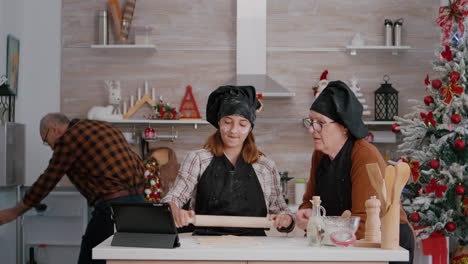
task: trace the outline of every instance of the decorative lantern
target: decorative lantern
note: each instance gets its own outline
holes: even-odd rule
[[[383,80],[385,81],[375,92],[375,121],[394,121],[394,116],[398,116],[398,91],[392,87],[391,83],[388,83],[389,79],[389,75],[384,75]]]

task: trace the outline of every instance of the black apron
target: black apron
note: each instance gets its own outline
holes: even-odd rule
[[[241,156],[238,159],[235,168],[230,162],[227,157],[224,155],[219,157],[214,156],[211,162],[202,175],[197,186],[195,213],[201,215],[251,216],[256,217],[266,217],[267,211],[264,195],[257,176],[251,164],[246,163]],[[192,235],[228,235],[251,236],[265,236],[265,229],[253,228],[206,227],[196,227]]]
[[[326,210],[326,215],[335,216],[341,215],[344,210],[351,210],[352,204],[351,194],[352,190],[351,179],[350,174],[352,165],[351,156],[354,144],[354,140],[350,137],[345,143],[338,154],[336,156],[334,160],[331,160],[328,155],[324,154],[321,160],[320,160],[316,175],[316,180],[315,195],[320,196],[321,204]]]

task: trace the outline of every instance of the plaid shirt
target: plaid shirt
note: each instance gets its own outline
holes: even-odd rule
[[[26,193],[23,200],[25,205],[34,206],[40,203],[56,185],[62,177],[66,174],[82,195],[87,199],[89,204],[93,205],[101,196],[130,188],[143,183],[144,164],[137,154],[132,151],[119,129],[106,122],[89,120],[81,120],[73,119],[66,131],[55,143],[52,157],[46,170]]]
[[[193,151],[188,153],[180,168],[179,173],[173,186],[167,195],[163,198],[162,202],[172,201],[180,208],[191,198],[190,208],[195,209],[196,186],[203,173],[210,163],[213,157],[212,153],[204,149]],[[252,165],[255,171],[264,194],[267,210],[269,214],[288,214],[292,216],[292,213],[286,204],[282,195],[279,183],[280,178],[274,162],[262,155],[259,160]]]

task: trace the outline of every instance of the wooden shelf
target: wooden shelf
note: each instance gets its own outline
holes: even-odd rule
[[[177,125],[193,125],[196,130],[198,125],[207,125],[210,123],[205,120],[199,119],[189,120],[191,119],[177,120],[152,120],[148,119],[134,120],[131,119],[127,120],[121,119],[123,120],[108,120],[107,122],[111,123],[122,124],[156,124]]]
[[[350,45],[346,46],[346,48],[350,53],[352,55],[356,55],[358,51],[369,51],[388,52],[388,51],[392,53],[392,55],[398,55],[398,52],[410,50],[412,48],[409,46],[351,46]]]
[[[91,45],[90,47],[91,49],[102,50],[107,50],[112,51],[110,50],[121,51],[129,51],[133,50],[134,51],[138,50],[139,51],[153,52],[157,51],[155,45],[150,44],[146,45],[125,44],[112,44],[110,45]]]
[[[128,120],[108,120],[107,122],[111,123],[124,124],[156,124],[179,125],[207,125],[210,123],[205,120],[199,119],[190,120],[188,119],[180,120],[152,120],[148,119],[134,120],[130,119]],[[281,118],[265,119],[260,118],[255,121],[261,123],[301,123],[303,119],[287,118]],[[396,123],[396,121],[384,121],[364,120],[364,124],[369,125],[376,125],[376,126],[380,125],[384,126],[389,125]]]
[[[369,125],[378,125],[376,126],[380,125],[384,126],[391,125],[395,124],[397,121],[378,121],[368,120],[364,120],[364,124]]]

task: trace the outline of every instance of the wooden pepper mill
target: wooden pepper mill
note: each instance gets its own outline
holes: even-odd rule
[[[367,217],[365,225],[365,241],[372,242],[380,243],[381,239],[381,232],[380,227],[381,229],[380,215],[379,217],[381,204],[380,200],[376,199],[376,196],[371,196],[370,199],[366,200],[365,204]]]

